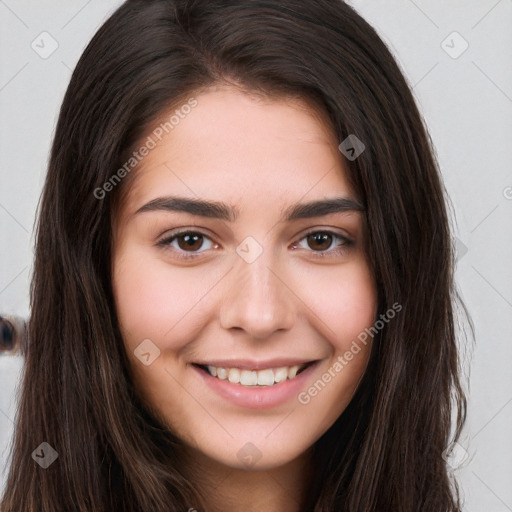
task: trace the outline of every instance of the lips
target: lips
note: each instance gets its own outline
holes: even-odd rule
[[[209,365],[196,363],[190,365],[202,382],[220,398],[238,407],[254,409],[265,409],[278,407],[296,400],[298,395],[311,381],[319,366],[320,360],[299,361],[287,359],[283,361],[299,362],[302,367],[293,378],[287,378],[281,382],[264,385],[255,384],[247,385],[231,382],[226,378],[222,379],[212,375],[208,370]],[[264,368],[260,370],[250,369],[256,366],[265,366],[282,360],[272,360],[271,362],[259,363],[244,361],[246,369],[241,371],[255,372],[271,370],[273,368]],[[228,361],[221,361],[222,365],[228,363]],[[240,364],[240,359],[235,364]],[[228,364],[234,364],[233,360]]]

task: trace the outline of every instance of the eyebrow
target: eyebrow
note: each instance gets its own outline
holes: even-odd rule
[[[239,209],[222,202],[195,199],[180,197],[161,197],[150,201],[138,209],[134,215],[145,212],[156,211],[183,212],[198,216],[223,220],[233,222],[239,217]],[[336,197],[326,199],[313,201],[305,203],[298,203],[290,206],[285,209],[282,214],[282,220],[287,221],[325,216],[332,213],[361,212],[365,210],[362,204],[356,200],[346,197]]]

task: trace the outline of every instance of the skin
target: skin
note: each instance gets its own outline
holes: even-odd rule
[[[113,287],[118,317],[137,389],[147,403],[185,443],[194,478],[206,496],[208,510],[300,510],[310,476],[308,467],[313,445],[347,407],[366,369],[371,347],[371,341],[307,404],[300,404],[296,397],[275,408],[255,410],[234,405],[205,386],[190,363],[218,358],[244,358],[266,360],[283,355],[321,361],[309,379],[305,391],[347,351],[360,332],[374,324],[378,295],[363,249],[363,220],[361,212],[338,212],[320,217],[281,222],[282,210],[292,204],[341,196],[355,198],[345,176],[344,162],[335,137],[322,114],[301,100],[260,99],[224,84],[195,95],[198,104],[140,163],[118,216],[114,234]],[[134,212],[153,199],[170,195],[221,201],[239,209],[239,218],[234,222],[169,211]],[[156,244],[181,227],[205,234],[191,250],[176,239],[163,248]],[[257,260],[249,264],[235,252],[238,245],[250,235],[264,248]],[[344,241],[335,236],[323,243],[304,237],[310,229],[331,231],[354,240],[354,247],[342,246],[343,254],[334,253]],[[149,339],[160,349],[160,355],[147,367],[133,353],[144,339]],[[261,456],[249,469],[237,454],[248,441],[257,447]],[[181,260],[177,254],[197,254],[194,260]],[[321,250],[331,256],[318,257]]]

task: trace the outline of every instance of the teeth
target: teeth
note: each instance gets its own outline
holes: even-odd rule
[[[257,372],[257,384],[259,385],[263,385],[267,386],[275,384],[274,383],[274,374],[272,369],[266,369],[268,370],[264,370]]]
[[[279,367],[274,373],[274,379],[276,383],[281,382],[287,379],[288,375],[288,369],[285,367]]]
[[[236,368],[227,368],[211,366],[207,366],[208,372],[213,376],[223,380],[229,380],[229,382],[246,386],[271,386],[277,383],[285,381],[287,379],[292,379],[296,376],[298,371],[306,365],[297,365],[289,367],[281,367],[273,369],[255,370],[243,370]]]
[[[235,368],[233,368],[229,370],[228,375],[228,380],[233,383],[239,383],[241,378],[241,374],[239,370]]]
[[[257,371],[253,371],[243,370],[240,374],[240,384],[244,385],[245,386],[252,386],[257,385],[258,377],[258,373]],[[231,369],[230,372],[232,371]]]
[[[291,367],[288,373],[288,378],[292,379],[293,378],[295,377],[300,367],[301,366],[295,366]]]

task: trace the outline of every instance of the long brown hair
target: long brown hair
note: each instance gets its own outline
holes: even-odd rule
[[[366,208],[367,254],[378,288],[379,315],[398,302],[402,311],[376,334],[369,366],[348,408],[315,445],[316,467],[304,511],[385,512],[460,511],[457,482],[451,480],[443,454],[450,442],[458,439],[465,421],[466,407],[455,328],[456,302],[468,316],[454,284],[454,253],[446,196],[433,146],[408,84],[387,47],[370,25],[342,0],[128,0],[104,23],[85,50],[74,71],[61,108],[39,211],[26,360],[7,484],[1,505],[3,512],[49,511],[180,511],[206,508],[200,493],[183,475],[180,440],[142,406],[132,383],[115,310],[111,283],[112,229],[119,200],[137,169],[106,194],[95,194],[121,168],[139,140],[160,116],[210,85],[225,81],[269,97],[299,97],[311,101],[326,114],[340,143],[353,133],[365,144],[365,151],[355,160],[347,159],[348,179]],[[58,459],[44,470],[30,455],[45,441],[58,453]]]

